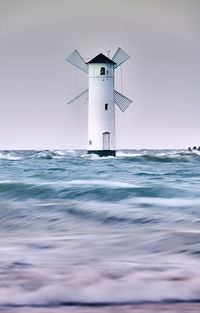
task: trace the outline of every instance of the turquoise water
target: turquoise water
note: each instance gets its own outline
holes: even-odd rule
[[[81,306],[109,306],[144,303],[200,302],[200,155],[178,150],[126,150],[118,151],[116,158],[110,157],[100,158],[94,155],[87,155],[85,151],[0,151],[0,184],[0,308],[17,308],[27,306],[32,310],[39,307],[46,308],[65,306],[78,306],[77,312],[81,312]]]

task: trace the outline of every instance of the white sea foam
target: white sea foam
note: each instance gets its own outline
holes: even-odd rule
[[[200,155],[200,151],[196,150],[192,150],[192,154],[193,153],[197,155]]]
[[[53,153],[55,153],[61,156],[76,155],[77,155],[77,151],[73,150],[53,150]]]
[[[189,266],[187,258],[166,259],[165,267],[161,266],[159,262],[149,263],[144,259],[142,263],[130,262],[110,262],[98,263],[94,265],[83,265],[69,266],[68,270],[54,266],[53,268],[33,269],[11,270],[7,277],[4,275],[4,283],[1,284],[0,305],[48,305],[64,303],[134,303],[147,301],[148,302],[156,302],[172,300],[187,301],[199,299],[200,293],[200,272],[198,262],[193,262],[192,267]]]
[[[130,152],[126,153],[121,151],[117,151],[116,156],[119,157],[139,157],[144,155],[146,153],[135,153],[137,152],[133,153],[128,153]]]
[[[66,182],[63,184],[70,185],[81,185],[102,186],[108,187],[121,188],[135,188],[139,186],[134,185],[129,183],[116,181],[102,180],[71,180],[73,181]]]
[[[51,185],[55,187],[64,187],[83,186],[102,186],[110,188],[139,188],[142,186],[135,185],[131,183],[123,182],[119,181],[99,180],[93,180],[86,179],[88,180],[79,180],[59,181],[52,181],[41,182],[43,181],[25,180],[24,182],[31,185],[32,183],[33,187],[33,188],[39,186],[45,186]],[[12,183],[16,182],[17,184],[17,181],[13,181],[12,182]],[[7,181],[7,182],[11,182],[11,181]]]
[[[11,153],[0,153],[0,159],[4,159],[11,160],[15,161],[16,160],[20,160],[24,158],[15,155]]]
[[[153,206],[162,206],[175,208],[188,207],[199,207],[200,205],[200,197],[199,199],[195,198],[196,199],[178,198],[158,198],[149,197],[147,198],[137,197],[137,199],[133,198],[134,199],[125,200],[128,202],[136,202],[142,204],[149,204]]]

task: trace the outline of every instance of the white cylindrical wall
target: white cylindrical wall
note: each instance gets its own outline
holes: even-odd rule
[[[89,87],[88,110],[88,150],[101,150],[105,149],[105,143],[103,146],[103,133],[109,133],[110,142],[108,150],[116,150],[115,143],[115,114],[114,91],[114,64],[110,63],[92,63],[88,64],[89,68]],[[105,74],[101,76],[101,68],[105,67]]]

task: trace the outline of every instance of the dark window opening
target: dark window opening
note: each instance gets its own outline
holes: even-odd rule
[[[89,140],[89,145],[92,145],[92,140]]]
[[[105,67],[101,67],[100,71],[100,75],[105,75]]]
[[[105,106],[105,110],[108,110],[108,103],[106,103]]]

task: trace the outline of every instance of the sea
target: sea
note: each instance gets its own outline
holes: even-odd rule
[[[0,312],[11,313],[77,313],[166,312],[200,312],[200,153],[193,153],[186,150],[118,150],[116,157],[99,157],[95,155],[87,155],[86,151],[66,150],[32,151],[0,151]]]

